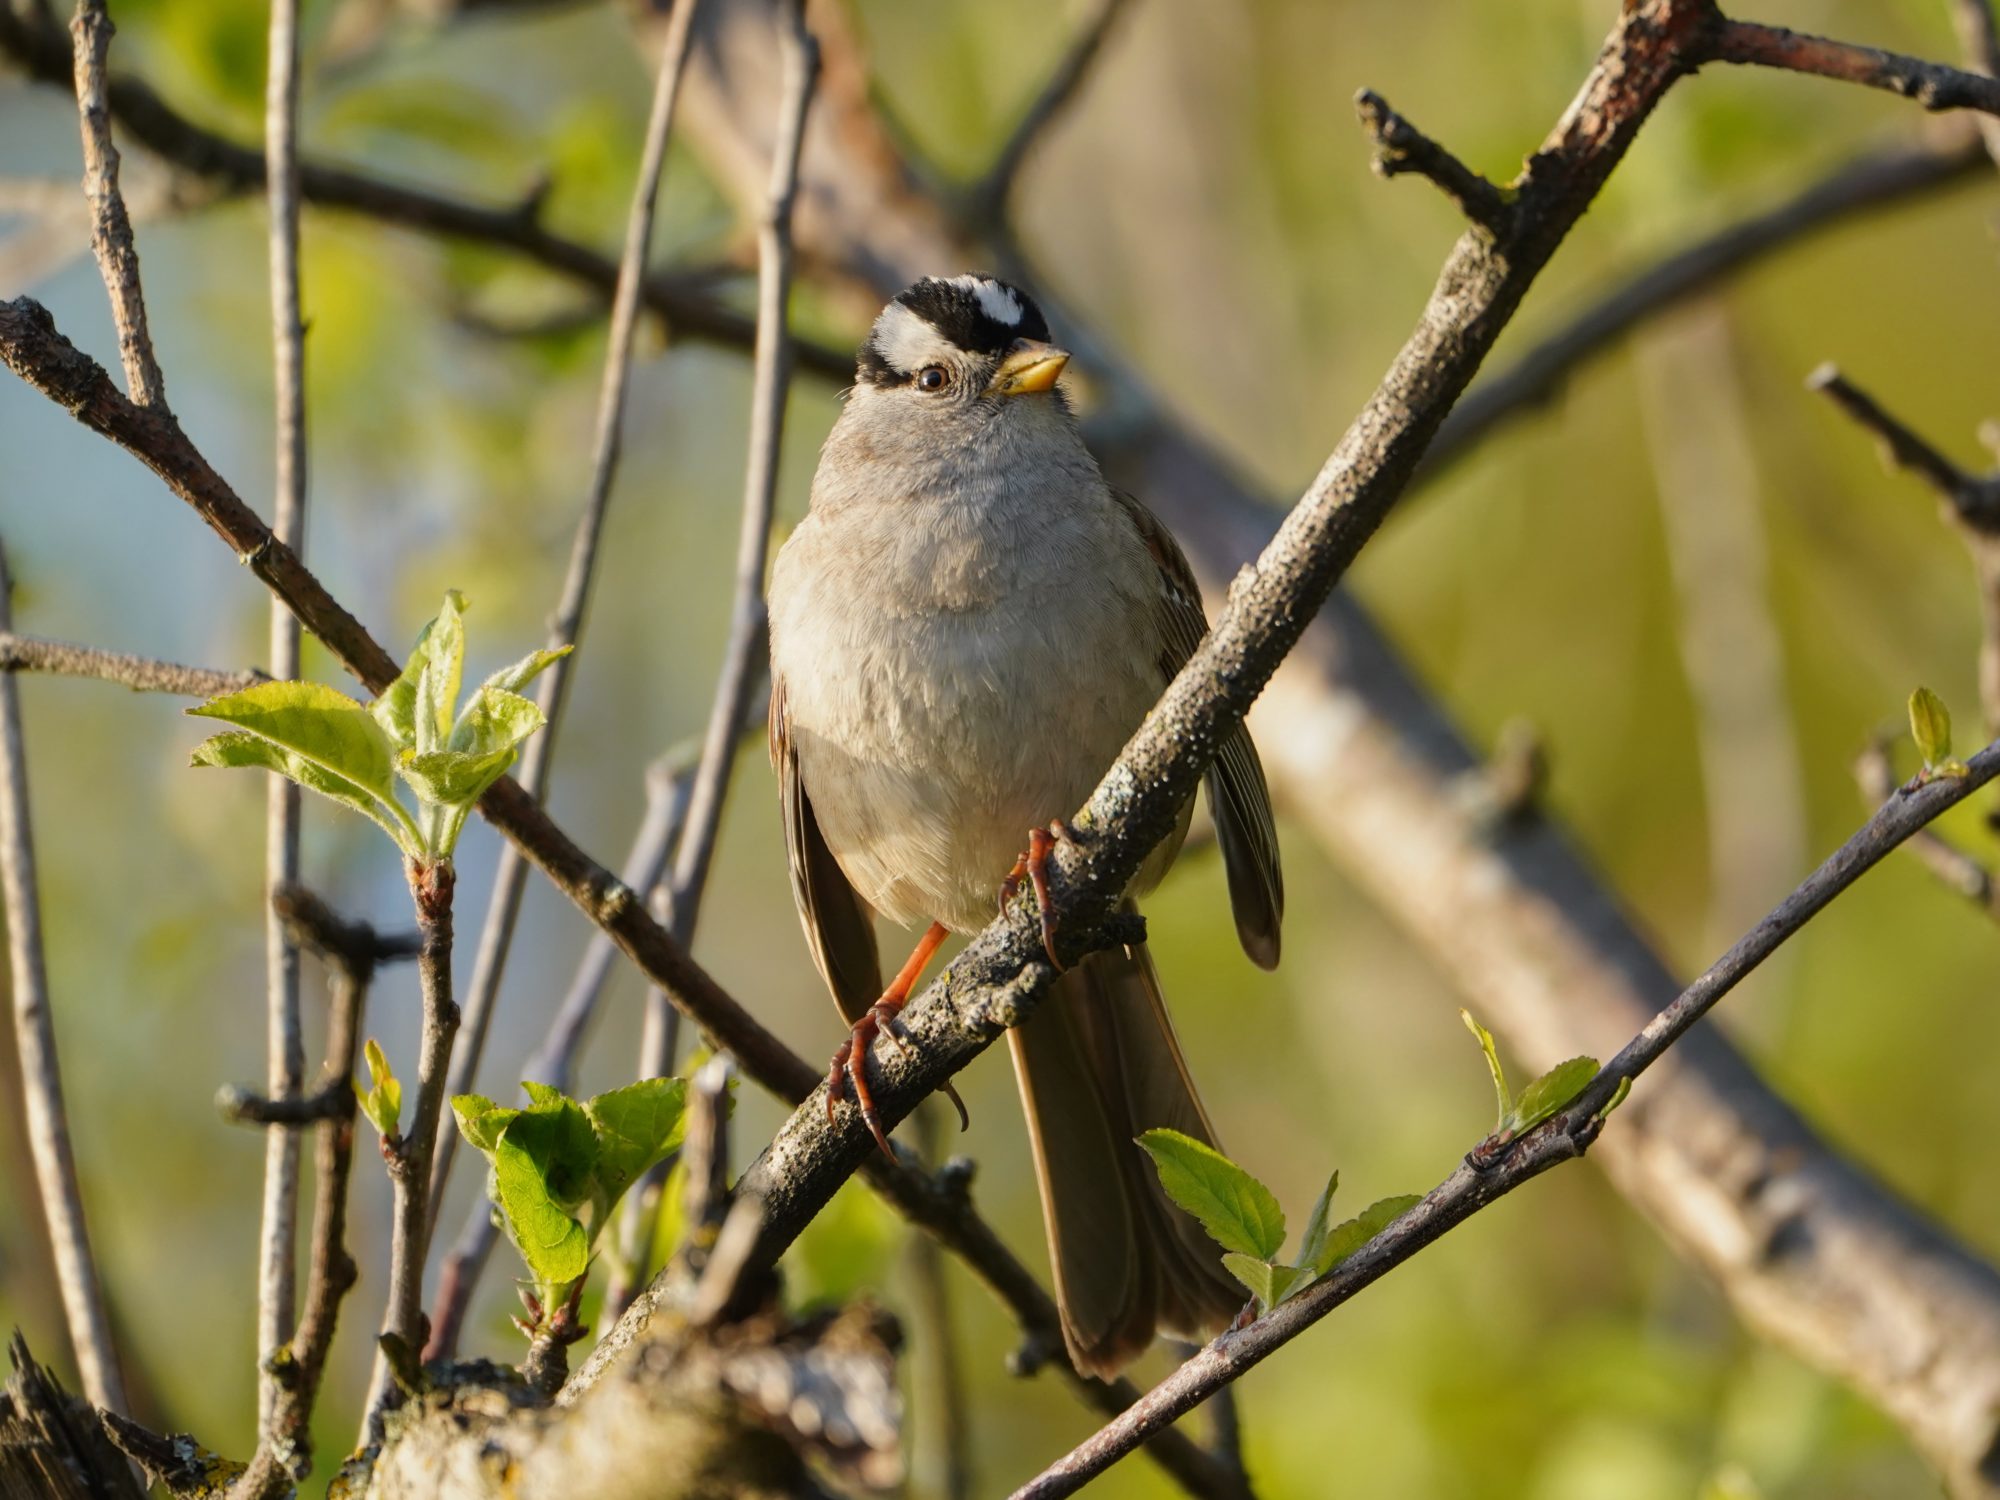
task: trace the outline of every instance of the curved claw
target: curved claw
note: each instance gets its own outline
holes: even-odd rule
[[[1038,910],[1044,949],[1049,961],[1058,972],[1065,972],[1067,967],[1058,954],[1056,947],[1056,925],[1047,873],[1048,861],[1058,842],[1073,838],[1071,831],[1063,820],[1057,818],[1045,827],[1029,830],[1029,849],[1020,856],[1002,883],[999,896],[999,906],[1003,916],[1008,905],[1019,891],[1024,876],[1032,883]]]

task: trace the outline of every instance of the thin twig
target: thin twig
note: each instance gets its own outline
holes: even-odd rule
[[[215,1102],[218,1112],[226,1122],[267,1126],[296,1127],[318,1123],[346,1113],[347,1103],[351,1101],[351,1090],[344,1080],[324,1085],[310,1092],[289,1094],[277,1097],[253,1093],[238,1085],[225,1085],[218,1089]]]
[[[662,174],[697,0],[679,0],[671,17],[659,64],[637,183],[634,189],[613,301],[597,414],[591,472],[547,646],[552,651],[574,646],[579,639],[591,591],[608,502],[619,460],[632,353]],[[526,873],[524,857],[511,845],[502,850],[465,1002],[462,1035],[453,1059],[449,1090],[454,1095],[472,1090],[517,921]],[[517,778],[528,795],[540,802],[546,792],[549,765],[567,694],[572,658],[554,661],[537,683],[537,700],[547,724],[525,747]],[[442,1118],[428,1211],[433,1221],[439,1213],[457,1145],[457,1131],[449,1118]]]
[[[792,8],[780,110],[775,132],[768,203],[758,227],[759,293],[749,439],[730,631],[666,899],[668,930],[684,948],[692,945],[737,753],[740,726],[767,656],[767,612],[763,589],[792,359],[788,319],[793,260],[791,227],[806,120],[819,66],[818,44],[805,25],[803,0]],[[641,1264],[657,1209],[664,1164],[659,1164],[629,1195],[621,1235],[622,1265]],[[649,995],[649,1020],[639,1065],[641,1078],[670,1074],[678,1038],[665,995]],[[623,1299],[608,1304],[607,1318],[623,1310],[632,1288],[622,1287]]]
[[[993,158],[987,170],[965,195],[965,214],[969,221],[992,229],[1005,221],[1012,193],[1025,163],[1056,121],[1078,97],[1110,33],[1126,7],[1126,0],[1096,0],[1042,87]]]
[[[917,1350],[924,1360],[917,1368],[915,1387],[929,1396],[939,1473],[934,1489],[946,1500],[971,1500],[974,1490],[973,1441],[958,1321],[955,1317],[942,1249],[930,1236],[916,1235],[908,1247],[912,1313],[921,1335]],[[933,1101],[916,1113],[919,1146],[925,1161],[934,1161],[943,1149],[941,1101]],[[963,1157],[945,1165],[960,1181],[970,1181],[972,1162]]]
[[[455,872],[448,858],[426,866],[413,861],[406,867],[421,939],[417,960],[423,1007],[415,1104],[410,1126],[395,1149],[385,1151],[392,1188],[391,1253],[387,1302],[365,1420],[363,1443],[379,1437],[382,1418],[394,1399],[392,1369],[416,1360],[427,1341],[421,1300],[430,1226],[428,1189],[439,1120],[442,1114],[452,1043],[460,1021],[450,982]]]
[[[1227,1332],[1177,1369],[1129,1410],[1013,1494],[1012,1500],[1054,1500],[1074,1493],[1138,1445],[1147,1435],[1186,1413],[1365,1288],[1490,1203],[1560,1162],[1581,1157],[1603,1128],[1606,1109],[1731,989],[1894,848],[2000,772],[2000,742],[1974,756],[1964,777],[1947,777],[1904,788],[1743,938],[1664,1009],[1606,1065],[1562,1112],[1514,1141],[1482,1141],[1439,1186],[1321,1280],[1239,1331]]]
[[[211,697],[240,691],[268,679],[261,671],[228,672],[205,669],[0,630],[0,672],[24,671],[94,679],[122,685],[136,691],[160,692],[197,697]]]
[[[2000,904],[1996,904],[1996,884],[1991,869],[1932,829],[1926,828],[1913,835],[1906,846],[1941,883],[1993,918],[2000,919]],[[1895,796],[1897,784],[1887,742],[1879,737],[1871,741],[1854,764],[1856,780],[1871,806],[1880,806]]]
[[[2000,114],[2000,79],[1904,55],[1751,22],[1720,18],[1707,50],[1712,60],[1806,73],[1892,92],[1910,99],[1929,110],[1969,109],[1992,115]]]
[[[1977,476],[1963,469],[1841,374],[1833,364],[1822,364],[1807,379],[1808,388],[1825,395],[1880,442],[1886,464],[1909,471],[1924,481],[1971,531],[1990,536],[2000,536],[2000,474]]]
[[[352,1079],[368,985],[378,962],[415,955],[415,934],[378,935],[366,924],[343,921],[307,890],[289,886],[272,903],[296,941],[322,955],[331,966],[331,1001],[328,1015],[324,1087],[308,1099],[324,1099],[328,1107],[316,1143],[314,1229],[304,1302],[296,1334],[267,1362],[277,1387],[276,1403],[251,1464],[230,1491],[230,1500],[278,1500],[310,1471],[311,1419],[343,1297],[356,1281],[357,1269],[344,1241],[357,1104]]]
[[[1817,232],[1951,186],[1985,178],[1988,163],[1976,137],[1969,131],[1949,144],[1886,148],[1855,157],[1770,209],[1745,217],[1670,253],[1648,267],[1622,279],[1505,368],[1478,381],[1447,418],[1426,456],[1422,476],[1431,479],[1506,421],[1549,402],[1579,368],[1611,348],[1638,324]]]
[[[11,674],[0,673],[0,882],[4,897],[21,1091],[37,1179],[71,1345],[86,1395],[93,1405],[124,1415],[128,1407],[100,1281],[91,1249],[64,1104],[45,961],[21,719],[16,682]],[[0,547],[0,630],[11,629],[11,580],[4,549]]]
[[[119,153],[113,141],[105,77],[106,53],[114,30],[102,0],[79,0],[72,22],[74,84],[80,115],[85,168],[84,187],[92,211],[91,242],[109,296],[130,398],[140,407],[165,407],[164,384],[149,332],[131,224],[118,183]]]
[[[1826,395],[1854,421],[1878,439],[1886,464],[1914,473],[1937,494],[1971,558],[1980,593],[1982,620],[1978,675],[1982,709],[1990,732],[2000,733],[2000,472],[1978,476],[1960,467],[1852,383],[1829,363],[1818,368],[1808,379],[1808,387]]]
[[[1375,147],[1371,165],[1376,174],[1386,179],[1410,172],[1430,180],[1473,222],[1495,232],[1503,231],[1510,206],[1508,195],[1481,174],[1465,165],[1450,151],[1412,125],[1373,90],[1363,89],[1356,95],[1356,110]]]
[[[330,163],[306,160],[300,163],[300,190],[306,202],[433,235],[506,249],[608,297],[614,293],[619,268],[613,258],[549,230],[538,217],[544,191],[531,192],[517,205],[488,206],[397,183]],[[223,194],[260,191],[266,182],[263,153],[205,128],[170,108],[148,85],[128,77],[112,77],[105,92],[109,110],[132,140]],[[754,339],[754,323],[716,298],[708,269],[698,267],[689,278],[665,271],[645,278],[643,302],[679,336],[747,347]],[[71,86],[71,53],[59,36],[7,5],[0,5],[0,48],[37,80]],[[801,367],[843,383],[853,375],[852,352],[814,341],[797,342]],[[189,192],[181,198],[198,202],[199,195]]]
[[[298,0],[272,0],[270,8],[265,125],[274,375],[274,534],[302,555],[307,475],[304,394],[304,338],[299,277],[299,209],[297,156],[298,74]],[[306,1062],[300,1012],[300,959],[273,898],[299,881],[301,788],[285,776],[267,778],[266,881],[267,1087],[273,1107],[299,1096]],[[292,1337],[296,1312],[296,1253],[300,1142],[292,1130],[268,1133],[259,1246],[258,1346],[261,1356],[270,1356]],[[297,618],[276,599],[270,601],[269,650],[272,673],[281,681],[300,675],[300,630]],[[270,1358],[261,1358],[258,1397],[260,1447],[275,1441],[273,1422],[282,1393],[281,1376]]]

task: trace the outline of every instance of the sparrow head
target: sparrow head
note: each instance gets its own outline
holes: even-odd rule
[[[1049,330],[1041,311],[1023,291],[993,277],[970,274],[947,278],[925,278],[904,290],[884,308],[863,344],[857,362],[857,397],[893,402],[907,412],[942,412],[992,406],[1006,399],[1052,392],[1071,355],[1048,342]]]

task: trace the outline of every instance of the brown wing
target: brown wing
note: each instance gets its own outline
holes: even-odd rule
[[[1239,727],[1222,745],[1204,783],[1225,867],[1233,912],[1242,948],[1261,968],[1272,969],[1278,964],[1284,899],[1281,864],[1268,788],[1255,747],[1246,728]],[[1176,675],[1202,641],[1208,628],[1196,581],[1184,554],[1166,527],[1134,497],[1112,491],[1142,535],[1162,574],[1162,647],[1160,663],[1165,679]]]
[[[850,885],[825,842],[799,774],[797,758],[790,740],[783,681],[774,674],[768,720],[769,751],[779,783],[792,889],[812,958],[842,1013],[850,1022],[858,1021],[880,995],[883,989],[871,910]]]

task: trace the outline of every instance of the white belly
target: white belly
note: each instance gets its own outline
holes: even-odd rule
[[[1006,566],[951,566],[952,545],[920,525],[873,532],[868,517],[842,517],[837,550],[816,515],[789,541],[773,576],[773,660],[784,686],[801,779],[829,848],[860,896],[896,923],[975,931],[992,920],[998,888],[1031,828],[1071,814],[1084,802],[1161,690],[1154,565],[1139,542],[1092,518],[1066,517],[1074,542],[1039,557],[1031,579]],[[967,538],[968,547],[985,549],[989,538]],[[1063,599],[1059,622],[1047,606]]]

